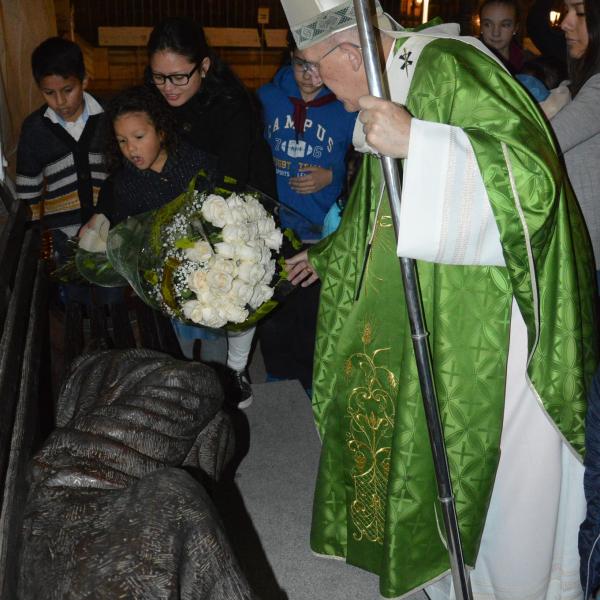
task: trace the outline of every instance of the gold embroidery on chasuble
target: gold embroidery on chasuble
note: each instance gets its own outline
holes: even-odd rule
[[[398,383],[396,376],[387,368],[389,347],[373,347],[378,321],[376,315],[366,315],[362,325],[362,330],[355,333],[361,337],[362,351],[351,354],[344,363],[344,376],[357,384],[351,388],[348,400],[347,415],[349,419],[346,441],[352,460],[351,474],[354,490],[350,510],[350,518],[354,528],[352,534],[355,540],[383,544],[384,533],[386,496],[392,435],[395,418],[395,402]],[[375,257],[380,253],[395,255],[395,242],[391,216],[385,213],[387,207],[382,205],[376,214],[370,254],[367,259],[364,281],[364,297],[373,299],[381,294],[386,279],[378,272],[378,262]]]
[[[353,536],[357,541],[363,540],[383,544],[385,516],[385,502],[391,449],[390,443],[395,413],[395,391],[397,387],[397,380],[394,374],[379,363],[385,362],[389,348],[370,348],[373,340],[373,326],[371,321],[365,321],[361,337],[363,352],[353,353],[345,362],[344,368],[346,377],[356,380],[358,384],[351,389],[347,411],[349,423],[346,439],[347,447],[352,455],[352,466],[351,473],[354,489],[354,494],[350,509],[350,517],[354,527]]]

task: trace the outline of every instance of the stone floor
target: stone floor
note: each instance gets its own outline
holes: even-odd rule
[[[314,423],[309,399],[298,381],[253,384],[254,402],[249,408],[239,414],[236,425],[244,451],[233,484],[217,501],[231,541],[254,590],[265,600],[379,600],[378,577],[338,560],[316,556],[311,552],[309,542],[312,497],[321,444]],[[255,354],[251,366],[251,376],[258,382],[264,374],[260,354]],[[408,600],[425,600],[425,594],[419,592],[404,598]]]

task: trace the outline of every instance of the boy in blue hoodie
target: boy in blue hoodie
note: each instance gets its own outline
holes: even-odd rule
[[[303,241],[312,242],[320,239],[324,218],[341,193],[344,186],[346,171],[346,154],[351,145],[356,113],[347,113],[343,106],[323,84],[314,85],[307,71],[307,64],[303,57],[302,52],[294,48],[292,52],[292,64],[279,70],[272,82],[259,88],[258,95],[264,109],[265,135],[271,149],[275,166],[279,201],[305,217],[307,221],[286,210],[281,211],[282,226],[292,228]]]
[[[274,160],[279,201],[293,210],[279,210],[282,227],[290,227],[306,245],[317,241],[325,234],[324,221],[339,219],[339,210],[336,202],[343,192],[346,179],[346,155],[350,147],[357,113],[349,113],[323,83],[313,83],[302,51],[292,46],[291,64],[279,70],[272,82],[261,87],[257,92],[264,109],[265,137],[270,145]],[[271,379],[298,379],[310,394],[317,313],[320,287],[317,283],[309,287],[296,290],[278,310],[261,322],[258,329],[262,352],[267,372]]]

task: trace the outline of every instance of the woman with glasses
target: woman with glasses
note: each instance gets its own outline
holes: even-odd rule
[[[150,36],[147,48],[149,61],[148,80],[160,93],[172,109],[181,134],[189,143],[217,157],[219,169],[223,175],[235,178],[241,187],[248,184],[270,195],[275,193],[274,170],[268,146],[262,138],[262,126],[259,113],[255,108],[252,97],[228,66],[221,61],[207,43],[203,29],[198,23],[182,18],[172,18],[164,21],[155,27]]]
[[[147,72],[148,80],[160,93],[172,110],[181,137],[197,148],[216,157],[218,175],[234,178],[241,189],[249,185],[273,197],[276,195],[274,168],[269,148],[262,135],[262,123],[249,93],[233,73],[208,46],[203,28],[189,19],[171,18],[157,25],[151,33],[147,46],[149,65]],[[252,393],[247,372],[247,364],[255,329],[251,328],[239,335],[228,335],[201,328],[175,324],[175,329],[183,351],[190,359],[193,355],[192,348],[194,339],[203,339],[201,359],[226,364],[233,372],[230,399],[236,402],[241,409],[252,403]]]

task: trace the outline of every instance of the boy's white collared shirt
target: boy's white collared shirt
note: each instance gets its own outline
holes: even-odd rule
[[[54,123],[60,125],[78,142],[85,127],[86,122],[90,115],[102,113],[103,109],[94,97],[86,92],[83,93],[84,102],[84,110],[77,120],[71,122],[65,120],[52,109],[48,107],[43,115]]]

